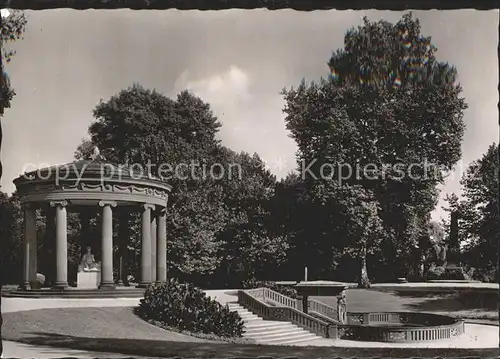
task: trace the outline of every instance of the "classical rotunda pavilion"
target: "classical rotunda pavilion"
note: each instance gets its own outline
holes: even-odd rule
[[[36,209],[42,209],[51,214],[47,216],[47,226],[52,225],[55,229],[55,278],[53,289],[63,292],[71,289],[68,283],[68,260],[67,215],[68,211],[101,212],[101,232],[100,241],[101,253],[100,276],[98,286],[100,290],[113,289],[121,282],[123,271],[121,264],[118,269],[118,281],[114,281],[113,272],[115,267],[113,251],[113,212],[117,210],[129,212],[140,211],[142,225],[140,270],[141,274],[139,286],[145,287],[152,283],[167,281],[167,253],[166,208],[171,186],[165,182],[143,171],[110,163],[103,160],[81,160],[65,164],[26,172],[14,181],[24,212],[24,292],[34,291],[34,284],[37,278],[37,232]],[[128,238],[118,243],[121,247],[128,245]],[[83,222],[82,231],[86,229]]]

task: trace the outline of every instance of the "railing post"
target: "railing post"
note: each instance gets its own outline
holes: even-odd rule
[[[338,339],[338,329],[337,325],[333,324],[329,324],[327,327],[327,338],[336,339]]]
[[[308,312],[308,304],[309,306],[308,300],[308,296],[303,296],[302,299],[302,311],[307,314]]]
[[[302,311],[302,307],[301,309],[302,303],[302,297],[297,297],[295,300],[295,308],[300,311]]]

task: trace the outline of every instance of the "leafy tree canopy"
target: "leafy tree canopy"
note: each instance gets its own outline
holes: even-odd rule
[[[463,112],[468,106],[460,95],[462,90],[457,81],[456,68],[435,59],[436,49],[430,38],[421,34],[420,23],[409,13],[394,25],[385,21],[370,22],[366,17],[363,24],[346,32],[343,48],[334,52],[328,63],[330,77],[308,84],[304,81],[296,88],[283,90],[287,127],[298,146],[297,158],[298,166],[311,198],[321,204],[323,211],[334,213],[339,208],[331,201],[339,202],[348,195],[344,188],[360,188],[374,200],[374,207],[386,230],[385,240],[390,240],[400,255],[411,248],[415,248],[421,236],[426,234],[430,214],[437,202],[437,185],[443,182],[447,172],[452,169],[461,156],[460,144],[464,133]],[[326,220],[329,216],[315,215]],[[363,242],[361,235],[355,240]]]

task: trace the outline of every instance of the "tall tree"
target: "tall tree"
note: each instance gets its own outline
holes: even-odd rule
[[[461,181],[463,192],[462,200],[455,204],[460,219],[459,226],[459,235],[464,244],[464,260],[466,264],[474,268],[479,279],[491,281],[498,280],[498,254],[500,238],[499,191],[498,179],[499,175],[499,147],[494,142],[480,158],[470,164]]]
[[[132,166],[150,167],[154,175],[164,178],[174,187],[169,199],[167,229],[170,239],[167,256],[170,273],[183,279],[196,280],[201,276],[205,278],[223,267],[233,275],[237,273],[253,273],[256,265],[255,257],[278,258],[279,246],[274,243],[274,238],[264,227],[268,225],[269,218],[266,206],[274,188],[275,178],[262,168],[262,161],[257,155],[251,156],[245,153],[238,154],[220,145],[215,136],[221,125],[211,111],[210,106],[195,96],[185,91],[180,93],[175,100],[168,98],[157,92],[135,85],[98,104],[94,112],[96,120],[89,128],[90,139],[82,141],[75,153],[76,159],[89,159],[93,146],[98,147],[107,160]],[[241,254],[248,262],[235,259]],[[235,264],[245,264],[240,269]]]
[[[221,270],[236,282],[265,275],[267,271],[272,272],[285,258],[287,246],[286,239],[274,230],[271,214],[271,199],[274,194],[276,179],[268,170],[264,168],[262,159],[256,153],[252,156],[245,152],[237,153],[226,149],[226,158],[223,162],[231,165],[232,173],[221,179],[221,185],[224,190],[223,203],[226,214],[226,222],[223,229],[217,237],[221,244],[220,256],[222,260]],[[236,285],[241,284],[234,282],[231,284]],[[237,174],[234,169],[238,169]]]
[[[385,21],[371,22],[365,18],[364,24],[347,32],[344,42],[345,46],[334,53],[328,63],[330,77],[308,85],[304,82],[296,89],[284,90],[286,120],[287,126],[298,145],[297,161],[313,198],[322,198],[326,192],[347,186],[360,186],[373,195],[373,200],[380,209],[376,214],[383,222],[393,244],[403,252],[417,244],[420,236],[425,233],[431,212],[437,201],[437,185],[443,182],[445,171],[452,169],[461,156],[460,145],[464,130],[463,113],[467,106],[460,96],[462,89],[456,82],[456,71],[454,67],[437,61],[431,38],[421,35],[419,21],[407,13],[396,25]],[[364,263],[364,251],[360,251],[360,263]],[[327,182],[338,182],[335,187]],[[328,211],[330,207],[326,205],[322,209]]]
[[[220,126],[209,105],[186,91],[180,93],[175,100],[169,98],[153,90],[146,89],[136,84],[114,95],[107,101],[101,101],[94,110],[96,121],[89,126],[90,140],[83,140],[74,155],[78,158],[89,158],[90,149],[97,146],[108,161],[140,168],[144,171],[151,170],[152,174],[165,178],[174,187],[169,199],[168,224],[168,231],[175,243],[169,246],[169,261],[174,270],[187,271],[196,269],[202,271],[211,269],[216,261],[210,256],[216,249],[211,240],[213,232],[218,230],[217,219],[219,210],[209,198],[219,198],[220,189],[215,186],[207,186],[207,180],[203,174],[202,164],[212,164],[220,146],[215,136]],[[186,248],[198,247],[198,251],[190,252]]]
[[[0,253],[0,258],[1,268],[4,273],[3,279],[7,284],[21,283],[22,275],[22,247],[21,247],[23,232],[23,221],[22,210],[18,195],[15,193],[10,196],[0,191],[0,241],[2,244],[2,250]]]
[[[5,109],[11,107],[11,102],[15,95],[15,91],[11,88],[10,80],[4,69],[4,62],[10,62],[12,57],[16,52],[11,49],[6,48],[5,44],[21,39],[26,27],[27,22],[26,17],[23,11],[2,9],[2,13],[0,17],[0,91],[0,154],[3,139],[2,124]],[[1,158],[0,159],[0,180],[2,176],[3,168]]]
[[[24,33],[27,21],[24,12],[20,11],[14,11],[3,9],[2,8],[0,16],[0,155],[3,139],[2,123],[5,109],[10,107],[11,101],[15,95],[15,93],[10,84],[9,78],[4,69],[4,62],[9,62],[15,53],[13,50],[6,49],[4,45],[7,43],[15,41],[21,38],[23,33]],[[0,274],[0,291],[3,283],[4,270],[3,265]],[[0,156],[0,181],[3,174],[3,164]],[[0,301],[0,337],[1,335],[2,322],[1,311],[1,299]],[[0,355],[2,355],[3,347],[0,339]],[[4,252],[3,246],[0,251]]]

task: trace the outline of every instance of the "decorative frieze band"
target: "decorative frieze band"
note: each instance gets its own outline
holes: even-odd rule
[[[75,184],[64,184],[60,186],[57,186],[53,184],[39,184],[35,185],[35,192],[49,191],[60,190],[64,192],[68,191],[75,192],[107,192],[124,193],[144,195],[168,199],[168,191],[154,188],[150,188],[146,186],[129,185],[107,184],[93,184],[80,182]]]

